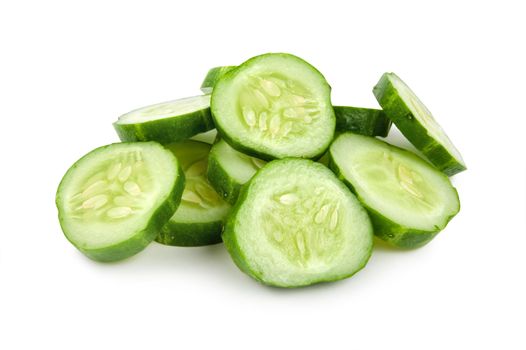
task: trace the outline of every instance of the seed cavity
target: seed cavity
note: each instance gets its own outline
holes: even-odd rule
[[[115,219],[122,218],[127,216],[132,213],[132,209],[130,207],[126,206],[121,206],[119,207],[115,207],[108,210],[107,213],[108,217]]]
[[[251,127],[252,127],[256,125],[256,115],[253,109],[252,109],[248,107],[244,107],[242,108],[242,112],[245,122]]]
[[[402,181],[399,182],[402,188],[415,197],[421,199],[425,198],[424,197],[414,186],[409,183]]]
[[[263,131],[267,130],[267,119],[268,113],[266,112],[261,112],[259,116],[259,124],[258,122],[259,128],[262,132]]]
[[[195,189],[198,194],[205,200],[209,202],[214,202],[217,200],[217,196],[212,188],[211,188],[203,183],[196,183],[195,185]]]
[[[320,224],[325,220],[329,211],[330,207],[330,205],[328,204],[324,204],[326,205],[323,205],[316,215],[314,219],[315,223]]]
[[[108,197],[104,194],[100,194],[95,196],[88,199],[82,203],[82,208],[85,209],[97,209],[105,205],[108,201]]]
[[[401,181],[409,184],[413,184],[413,178],[411,172],[411,171],[401,164],[399,164],[398,169],[398,175]]]
[[[281,121],[279,116],[278,115],[274,115],[271,120],[270,123],[269,129],[272,135],[273,133],[273,135],[277,134],[280,128]]]
[[[285,205],[291,205],[297,202],[299,198],[298,197],[296,194],[292,193],[286,193],[288,194],[281,195],[279,198],[279,202]]]
[[[282,242],[284,240],[284,236],[282,232],[278,230],[274,230],[273,233],[272,237],[278,242]]]
[[[102,180],[98,180],[89,186],[82,192],[82,196],[89,197],[98,192],[105,189],[106,188],[108,184],[106,181]]]
[[[252,91],[257,101],[263,108],[268,109],[269,107],[269,102],[268,100],[262,92],[258,89],[253,89]]]
[[[269,80],[264,79],[260,79],[260,84],[264,91],[269,95],[273,97],[278,97],[281,95],[281,91],[279,87],[273,82]]]
[[[293,123],[289,121],[284,124],[282,132],[283,134],[283,136],[287,136],[291,131],[293,126]]]
[[[133,181],[129,181],[125,182],[123,187],[125,191],[129,194],[133,196],[137,196],[141,194],[142,190],[141,189],[137,183]]]
[[[108,180],[114,180],[118,175],[121,170],[122,166],[122,163],[118,162],[113,165],[108,172],[107,175]]]
[[[201,160],[194,163],[186,170],[185,175],[188,177],[194,177],[203,175],[206,171],[207,163],[206,158],[205,160]]]
[[[338,223],[338,208],[336,208],[332,213],[330,218],[329,227],[329,228],[333,232],[336,227]]]
[[[132,167],[128,165],[128,166],[125,167],[119,172],[118,179],[122,182],[126,181],[130,176],[132,172]]]

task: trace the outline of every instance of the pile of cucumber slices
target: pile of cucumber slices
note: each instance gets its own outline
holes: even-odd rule
[[[331,88],[321,73],[307,62],[290,54],[272,53],[254,57],[239,65],[213,68],[207,74],[201,87],[203,95],[147,106],[122,115],[113,125],[122,142],[97,148],[79,159],[64,175],[56,195],[60,224],[67,239],[89,258],[99,261],[116,261],[135,255],[153,241],[172,246],[200,246],[223,242],[235,263],[241,270],[262,283],[282,287],[297,287],[349,277],[365,266],[372,252],[374,235],[395,247],[416,248],[428,243],[460,210],[459,198],[448,177],[466,169],[461,155],[427,109],[406,84],[394,73],[385,73],[373,90],[382,110],[331,105]],[[392,122],[427,159],[378,139],[388,135]],[[214,129],[218,131],[209,141],[201,134]]]

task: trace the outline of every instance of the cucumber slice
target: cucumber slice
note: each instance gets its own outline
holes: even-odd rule
[[[266,162],[260,159],[249,156],[236,150],[231,147],[224,140],[220,140],[213,145],[209,156],[207,172],[207,178],[217,192],[230,204],[235,204],[242,186],[252,178],[252,177]]]
[[[216,126],[222,137],[234,148],[244,153],[266,160],[289,157],[315,158],[322,155],[334,137],[335,121],[334,112],[330,102],[330,87],[320,72],[303,60],[290,54],[266,54],[250,59],[221,78],[214,88],[212,95],[211,110]]]
[[[385,73],[373,90],[378,101],[387,115],[410,142],[427,157],[427,159],[439,169],[449,176],[451,176],[467,169],[460,153],[426,107],[408,86],[394,73]]]
[[[171,150],[180,162],[186,177],[186,183],[180,205],[175,213],[157,236],[156,241],[163,244],[177,246],[198,246],[221,243],[221,232],[224,221],[231,208],[213,189],[206,179],[206,172],[208,156],[212,145],[197,141],[187,140],[180,143],[165,146]]]
[[[255,279],[265,284],[282,287],[295,287],[337,280],[349,277],[365,266],[371,254],[373,243],[372,225],[366,212],[355,197],[334,175],[327,167],[309,160],[289,158],[270,162],[262,168],[242,190],[241,194],[227,222],[223,235],[225,245],[234,261],[240,269]]]
[[[216,67],[210,69],[204,79],[201,85],[201,91],[205,94],[211,94],[215,85],[220,78],[233,69],[237,66],[220,66]]]
[[[95,149],[76,162],[67,172],[59,185],[56,197],[56,204],[58,209],[60,224],[67,239],[84,254],[93,260],[104,261],[117,261],[131,256],[142,250],[151,242],[173,214],[179,205],[185,182],[183,173],[176,158],[167,150],[154,141],[142,143],[127,143],[113,144]]]
[[[375,230],[375,234],[392,245],[404,248],[416,248],[429,242],[458,213],[460,206],[457,192],[447,177],[428,163],[414,154],[374,138],[345,132],[337,138],[330,147],[330,166],[334,171],[351,189],[368,210]]]
[[[122,141],[156,141],[165,144],[181,141],[197,134],[205,132],[214,128],[214,126],[210,112],[210,95],[202,95],[176,100],[153,105],[134,110],[121,116],[113,125],[119,136]]]
[[[336,119],[336,130],[339,132],[345,132],[347,131],[368,136],[377,136],[386,137],[388,134],[392,123],[391,121],[382,110],[375,109],[361,108],[346,106],[334,106],[334,108]]]

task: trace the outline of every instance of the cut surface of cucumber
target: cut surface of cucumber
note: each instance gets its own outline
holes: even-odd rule
[[[230,204],[234,204],[238,197],[241,187],[252,178],[252,176],[267,162],[260,159],[249,156],[234,149],[224,140],[220,140],[212,146],[209,157],[207,172],[207,178],[217,192]]]
[[[282,287],[298,287],[316,283],[333,281],[349,277],[364,267],[370,257],[373,241],[373,234],[370,220],[365,210],[351,192],[334,175],[328,168],[310,160],[289,158],[270,162],[261,169],[257,173],[243,189],[224,230],[223,241],[234,261],[240,269],[255,279],[265,284]]]
[[[205,94],[211,94],[215,85],[220,78],[233,69],[237,66],[220,66],[216,67],[210,69],[204,79],[201,85],[201,91]]]
[[[335,128],[335,116],[330,100],[330,87],[320,72],[303,60],[290,54],[265,54],[251,59],[226,74],[217,82],[212,93],[211,109],[215,123],[221,135],[231,146],[240,151],[265,160],[288,157],[315,158],[322,155],[332,140]]]
[[[392,123],[382,110],[345,106],[334,106],[334,108],[336,119],[336,130],[339,132],[348,132],[346,131],[368,136],[377,136],[386,137],[388,134]]]
[[[180,246],[199,246],[213,244],[221,242],[221,232],[225,219],[231,208],[210,185],[206,178],[207,162],[211,145],[197,141],[187,140],[179,143],[171,144],[166,146],[177,158],[180,162],[185,175],[186,181],[181,203],[175,213],[157,236],[156,241],[162,244]]]
[[[466,169],[466,166],[460,153],[426,107],[409,87],[394,73],[385,73],[374,88],[373,91],[379,103],[389,118],[394,122],[397,127],[412,144],[425,155],[427,159],[439,169],[449,176],[453,175]]]
[[[422,159],[410,152],[388,144],[375,138],[345,132],[332,143],[330,150],[330,166],[334,171],[353,191],[368,210],[372,220],[376,235],[393,245],[404,248],[414,248],[426,244],[459,212],[460,205],[457,193],[447,176]]]
[[[157,104],[137,109],[121,116],[113,125],[119,136],[122,141],[156,141],[165,144],[181,141],[197,134],[205,132],[214,128],[213,120],[210,114],[210,95],[201,95]]]
[[[113,261],[123,259],[133,255],[145,248],[155,237],[178,207],[184,187],[184,175],[177,160],[171,152],[154,142],[114,144],[95,149],[80,159],[67,171],[58,188],[56,199],[61,227],[68,240],[88,257],[100,261]]]

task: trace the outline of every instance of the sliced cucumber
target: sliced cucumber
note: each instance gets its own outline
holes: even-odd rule
[[[197,141],[187,140],[182,142],[165,146],[179,159],[187,180],[182,197],[182,202],[175,213],[157,236],[156,241],[163,244],[178,246],[199,246],[217,243],[221,242],[221,232],[224,221],[231,208],[213,189],[206,179],[207,161],[211,145]]]
[[[291,157],[314,158],[322,155],[332,140],[335,128],[335,116],[330,100],[330,87],[323,76],[312,66],[298,57],[287,54],[266,54],[252,58],[222,77],[214,87],[211,105],[213,118],[221,136],[234,148],[250,155],[263,159]]]
[[[224,140],[220,140],[212,146],[209,157],[207,172],[207,178],[217,192],[230,204],[234,204],[238,197],[241,187],[252,178],[252,177],[266,162],[257,158],[252,157],[238,151],[229,146]]]
[[[80,159],[67,171],[58,188],[56,200],[61,227],[67,239],[89,258],[100,261],[114,261],[130,257],[143,249],[151,242],[173,214],[179,205],[184,186],[184,175],[174,155],[156,142],[114,144],[95,149]]]
[[[201,85],[201,91],[205,94],[211,94],[215,85],[220,78],[233,69],[237,66],[220,66],[216,67],[210,69],[207,74]]]
[[[373,90],[378,101],[387,115],[410,142],[419,150],[439,169],[449,176],[453,175],[466,169],[466,166],[460,153],[426,107],[408,86],[394,73],[385,73]]]
[[[410,152],[388,144],[375,138],[345,132],[332,143],[330,150],[330,166],[340,178],[344,180],[368,210],[373,223],[376,235],[393,245],[404,248],[415,248],[428,243],[458,213],[460,206],[458,195],[447,176],[422,159]]]
[[[122,141],[156,141],[165,144],[181,141],[197,134],[213,129],[214,125],[210,113],[210,95],[203,95],[166,102],[145,107],[132,111],[121,116],[113,125],[119,136]]]
[[[351,192],[325,166],[309,160],[288,158],[271,162],[262,168],[242,190],[241,194],[227,222],[223,235],[223,240],[234,261],[241,270],[262,283],[282,287],[295,287],[337,280],[351,276],[365,266],[370,256],[373,243],[373,234],[370,220],[366,212]]]
[[[368,136],[377,136],[386,137],[388,134],[392,123],[382,110],[344,106],[334,106],[334,108],[336,119],[336,130],[339,132],[344,132],[348,131]]]

